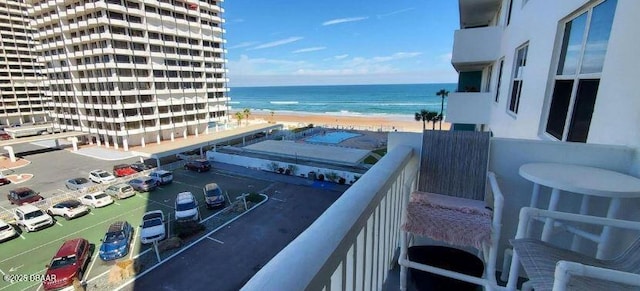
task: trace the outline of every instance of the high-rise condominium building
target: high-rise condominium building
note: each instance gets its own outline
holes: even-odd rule
[[[35,122],[48,121],[48,111],[47,104],[51,98],[44,95],[42,86],[44,78],[41,74],[42,65],[37,62],[37,54],[33,51],[35,43],[32,38],[32,33],[36,31],[29,27],[31,19],[27,12],[28,4],[16,1],[0,0],[0,125],[11,125]]]
[[[88,132],[94,142],[127,150],[130,145],[142,145],[206,132],[211,125],[227,119],[228,102],[226,82],[225,54],[220,1],[208,0],[195,1],[155,0],[109,0],[105,1],[85,0],[26,1],[31,5],[28,11],[33,17],[31,27],[37,31],[32,36],[39,42],[35,47],[45,68],[43,72],[47,75],[45,95],[52,100],[51,119],[59,129]]]

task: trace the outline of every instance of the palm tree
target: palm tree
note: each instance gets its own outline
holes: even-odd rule
[[[435,129],[435,120],[433,119],[437,118],[438,114],[437,112],[436,112],[423,109],[419,112],[415,112],[415,120],[418,121],[422,121],[423,123],[423,130],[427,129],[426,128],[426,123],[429,122],[433,122],[433,126],[432,129]]]
[[[242,125],[241,124],[241,122],[244,117],[244,116],[243,112],[236,112],[235,114],[236,120],[237,118],[238,126]]]
[[[244,108],[242,113],[243,113],[246,120],[246,124],[248,125],[249,117],[251,114],[250,109],[248,108]]]
[[[437,96],[441,96],[441,107],[439,125],[439,129],[441,130],[442,121],[443,113],[444,101],[445,97],[447,97],[449,93],[450,92],[444,89],[442,89],[436,93]]]

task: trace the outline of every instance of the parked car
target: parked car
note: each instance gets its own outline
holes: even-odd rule
[[[118,164],[120,165],[115,165],[113,168],[113,173],[115,177],[122,177],[130,175],[137,173],[138,172],[129,166],[131,165],[123,164]]]
[[[158,183],[155,179],[148,176],[143,176],[145,177],[141,177],[134,179],[131,180],[127,183],[135,190],[141,192],[148,192],[152,191],[156,189],[158,185]]]
[[[53,225],[54,221],[52,217],[37,207],[33,205],[29,204],[25,204],[14,209],[14,217],[17,225],[22,228],[27,232],[36,231],[43,228]]]
[[[44,198],[33,190],[27,187],[21,187],[9,191],[8,198],[11,204],[22,205],[26,203],[31,203],[42,200]]]
[[[79,178],[75,178],[69,179],[65,181],[65,185],[68,189],[72,190],[76,190],[85,191],[91,186],[91,181],[87,179],[82,177],[77,177]]]
[[[110,225],[103,239],[101,240],[102,244],[99,250],[99,257],[104,261],[114,260],[126,256],[129,251],[129,245],[132,239],[133,229],[129,223],[125,221],[116,221]]]
[[[149,175],[149,177],[153,178],[158,184],[163,185],[172,183],[173,179],[173,175],[172,172],[164,170],[154,170],[156,171],[152,171]]]
[[[13,226],[0,219],[0,242],[3,242],[11,239],[17,237],[18,233],[17,232]]]
[[[58,290],[73,285],[74,278],[81,281],[90,260],[90,244],[86,239],[80,238],[77,238],[65,241],[56,253],[49,264],[47,265],[47,269],[42,281],[44,290]]]
[[[203,191],[206,205],[208,209],[212,209],[216,207],[225,206],[225,198],[220,187],[215,183],[209,183],[204,186]]]
[[[177,221],[198,221],[199,219],[198,203],[194,196],[191,192],[182,192],[177,194],[175,205],[175,216]]]
[[[165,239],[166,235],[163,212],[160,210],[156,210],[147,212],[143,215],[141,228],[140,230],[141,244],[147,244],[151,243]]]
[[[114,201],[111,197],[103,192],[97,192],[95,193],[90,193],[86,194],[79,198],[80,202],[85,205],[87,205],[93,208],[98,208],[102,207],[107,206],[113,203]]]
[[[211,169],[211,165],[209,161],[205,159],[196,159],[187,162],[184,167],[184,169],[189,170],[195,171],[199,172],[208,171]]]
[[[79,201],[74,199],[69,199],[57,203],[51,206],[46,212],[51,216],[61,216],[68,220],[85,215],[85,214],[89,213],[90,210],[88,206],[84,205]]]
[[[112,185],[108,187],[105,189],[104,193],[113,198],[118,199],[124,199],[135,195],[136,193],[133,187],[128,184],[124,183],[119,183],[121,184]]]
[[[138,172],[145,171],[143,170],[148,170],[153,168],[153,166],[144,163],[140,163],[134,163],[129,166]]]
[[[0,174],[0,186],[3,185],[9,184],[12,182],[7,178],[1,173]]]
[[[116,180],[116,177],[112,174],[106,171],[99,169],[95,170],[94,170],[89,173],[89,179],[94,182],[97,183],[110,183]]]

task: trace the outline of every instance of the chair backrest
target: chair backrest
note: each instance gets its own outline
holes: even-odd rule
[[[490,137],[490,132],[466,131],[435,131],[425,130],[423,134],[423,139],[420,172],[419,177],[418,190],[433,193],[478,200],[483,200],[486,190],[486,182],[488,167],[488,161]]]

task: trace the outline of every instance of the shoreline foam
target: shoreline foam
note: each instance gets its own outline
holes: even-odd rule
[[[251,111],[249,118],[250,121],[257,121],[262,120],[268,122],[276,122],[294,126],[305,126],[309,124],[326,127],[376,131],[380,130],[385,131],[396,131],[419,132],[423,130],[421,121],[416,121],[411,115],[376,115],[372,114],[368,115],[363,114],[357,115],[300,112],[290,111],[275,111],[272,117],[270,112],[260,111]],[[443,122],[442,129],[449,129],[450,124]],[[427,122],[426,129],[432,129],[432,124]],[[232,111],[230,115],[235,121],[235,111]],[[435,128],[439,128],[437,122]]]

